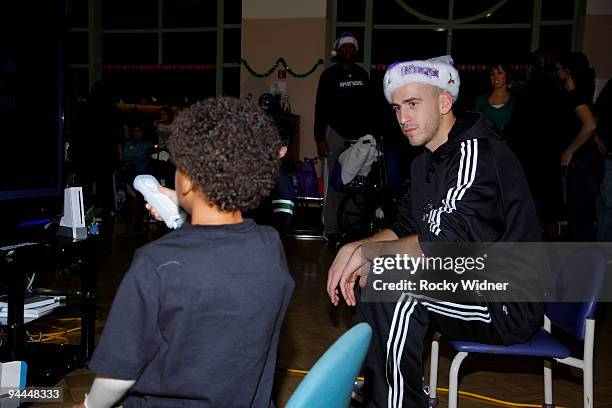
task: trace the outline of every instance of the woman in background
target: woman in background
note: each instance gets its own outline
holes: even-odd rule
[[[508,66],[501,64],[494,64],[489,67],[489,78],[492,89],[490,93],[479,96],[476,101],[475,107],[475,111],[480,112],[492,120],[500,131],[503,131],[505,126],[510,120],[515,99],[515,97],[510,89],[511,76]]]
[[[594,81],[595,73],[584,53],[572,52],[564,55],[559,59],[557,66],[557,74],[566,92],[566,112],[560,112],[560,117],[567,120],[563,151],[560,158],[561,166],[567,169],[567,200],[568,238],[573,241],[593,241],[595,236],[596,197],[603,172],[603,163],[593,139],[594,134],[597,128],[597,121],[592,110],[592,100],[594,93],[595,85]]]

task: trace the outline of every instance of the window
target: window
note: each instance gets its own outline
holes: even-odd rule
[[[488,87],[486,65],[495,61],[513,65],[515,78],[525,79],[526,64],[531,51],[541,47],[559,51],[570,50],[576,34],[575,4],[574,0],[435,0],[367,0],[363,1],[345,0],[332,0],[331,7],[335,7],[337,18],[333,23],[336,36],[346,30],[353,30],[360,42],[359,60],[366,63],[373,83],[381,83],[386,67],[392,62],[411,59],[424,59],[451,53],[461,75],[462,91],[456,107],[458,111],[472,109],[476,96],[487,91]],[[533,24],[534,11],[541,9],[541,19]],[[364,50],[368,50],[368,55],[363,55]],[[367,26],[371,20],[371,27]]]
[[[340,21],[347,22],[364,21],[365,17],[365,0],[338,0],[337,16],[337,20]]]
[[[533,2],[518,0],[509,0],[490,15],[478,21],[480,23],[489,24],[493,24],[500,23],[498,24],[515,23],[525,23],[529,24],[532,22],[533,10]],[[469,0],[463,0],[458,3],[464,2]],[[499,3],[499,1],[495,1],[495,3]]]
[[[542,26],[540,33],[540,46],[544,49],[555,52],[563,53],[571,50],[572,30],[572,26]]]
[[[383,64],[387,65],[394,62],[411,59],[418,59],[435,57],[444,54],[446,49],[446,39],[447,35],[446,31],[438,31],[430,29],[428,30],[375,30],[373,34],[372,49],[372,64]],[[392,48],[388,44],[393,44]]]
[[[217,0],[163,0],[163,28],[176,27],[188,27],[192,28],[199,27],[215,27],[217,23]]]
[[[216,58],[216,32],[198,32],[194,33],[165,33],[163,36],[163,64],[215,64]]]
[[[226,0],[223,2],[224,6],[224,24],[241,24],[242,14],[241,6],[242,4],[242,0]]]
[[[438,0],[434,1],[422,0],[393,0],[398,2],[403,3],[418,13],[426,15],[426,16],[438,19],[448,19],[449,0]]]
[[[354,30],[360,41],[361,51],[368,50],[370,55],[360,55],[359,60],[367,63],[369,69],[384,69],[389,62],[414,58],[423,58],[450,53],[456,61],[465,64],[482,64],[492,60],[505,61],[520,64],[525,62],[532,50],[545,46],[565,50],[570,49],[575,39],[571,36],[576,35],[575,2],[571,0],[535,0],[531,1],[517,0],[439,0],[435,1],[421,0],[366,0],[362,1],[348,0],[332,0],[331,7],[335,7],[337,17],[334,23],[336,36],[345,30]],[[541,19],[533,24],[534,11],[541,9]],[[371,20],[371,27],[366,26]]]
[[[153,64],[157,63],[157,34],[104,34],[102,39],[103,45],[103,60],[104,64]]]
[[[572,20],[574,16],[574,9],[576,2],[573,0],[542,0],[542,10],[541,15],[543,20]]]
[[[422,20],[415,16],[406,12],[395,0],[389,0],[385,1],[373,1],[373,17],[376,24],[413,24],[422,23]]]
[[[457,0],[454,5],[453,16],[456,19],[462,19],[485,13],[491,9],[499,3],[499,0],[482,0],[478,1],[462,0]]]
[[[101,15],[93,17],[91,24],[101,24],[98,28],[89,26],[89,2],[85,0],[66,0],[66,60],[71,73],[78,72],[79,86],[72,80],[66,85],[75,92],[67,92],[67,99],[82,93],[76,90],[87,86],[91,78],[103,78],[118,82],[117,86],[127,86],[132,94],[140,92],[167,94],[176,93],[176,100],[183,100],[189,92],[190,97],[211,96],[218,92],[236,92],[240,85],[239,76],[234,74],[238,69],[241,55],[241,0],[99,0]],[[91,54],[96,60],[101,58],[103,72],[99,72],[100,66],[89,66]],[[224,75],[217,76],[216,65],[222,65]],[[94,38],[90,49],[91,34],[101,32],[101,38]],[[223,38],[217,38],[218,30],[223,30]],[[223,52],[217,55],[217,46],[222,46]],[[193,87],[187,84],[193,80]]]
[[[158,24],[158,5],[156,0],[131,0],[127,1],[121,0],[102,0],[102,29],[133,29],[156,28]]]
[[[224,62],[229,63],[239,63],[241,56],[241,30],[238,28],[232,28],[230,29],[225,29],[224,32],[223,44],[224,46]]]
[[[531,39],[531,31],[527,29],[462,29],[453,31],[453,35],[452,50],[451,54],[456,63],[463,64],[487,64],[495,62],[512,63],[524,63],[529,55]]]
[[[66,23],[68,27],[81,28],[86,28],[88,25],[88,2],[81,0],[68,0],[66,3]]]
[[[66,62],[69,64],[87,64],[89,56],[88,53],[88,32],[70,32],[66,34]]]

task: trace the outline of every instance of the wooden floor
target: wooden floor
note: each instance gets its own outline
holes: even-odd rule
[[[330,304],[325,291],[327,269],[335,253],[323,241],[299,241],[291,240],[286,242],[286,249],[290,270],[296,282],[296,289],[288,311],[281,337],[279,363],[276,377],[275,394],[277,406],[284,406],[303,377],[287,370],[308,370],[323,353],[352,323],[353,311],[346,306],[334,307]],[[541,364],[535,360],[469,356],[462,366],[461,390],[503,400],[526,404],[538,404],[542,399],[542,387]],[[119,217],[103,226],[104,235],[96,242],[96,260],[98,267],[98,307],[97,336],[100,335],[116,289],[128,266],[135,248],[166,233],[163,225],[142,223],[142,218],[136,216],[129,218]],[[612,407],[612,316],[608,313],[609,305],[605,304],[599,308],[596,339],[595,394],[595,408]],[[579,370],[557,366],[554,369],[554,392],[556,405],[566,407],[582,407],[581,376]],[[37,407],[51,407],[70,406],[74,402],[82,399],[93,378],[93,374],[85,369],[77,369],[62,379],[58,385],[64,387],[64,404],[33,404]],[[439,377],[439,387],[446,388],[448,383],[448,370],[453,353],[442,343]],[[463,397],[459,400],[461,407],[505,406],[489,402]],[[78,332],[64,334],[59,341],[74,343],[79,341]],[[446,406],[446,393],[440,392],[440,406]]]

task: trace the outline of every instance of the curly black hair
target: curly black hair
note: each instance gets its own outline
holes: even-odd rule
[[[281,140],[277,129],[271,119],[254,102],[230,97],[216,97],[198,102],[180,112],[173,123],[168,145],[172,159],[178,169],[188,176],[194,184],[195,189],[203,193],[208,201],[223,211],[246,210],[256,208],[262,199],[269,194],[274,185],[274,181],[279,169],[278,151],[281,146]]]

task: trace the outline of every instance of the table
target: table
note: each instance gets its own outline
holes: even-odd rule
[[[0,273],[7,284],[9,289],[8,295],[7,342],[3,355],[5,360],[22,360],[27,361],[25,335],[25,329],[28,323],[24,324],[23,313],[23,306],[25,294],[25,281],[27,274],[33,270],[43,262],[50,263],[64,262],[68,260],[79,265],[81,288],[81,297],[76,301],[71,301],[69,295],[66,307],[76,306],[80,308],[81,324],[81,339],[78,359],[81,364],[85,364],[93,352],[95,344],[95,321],[96,299],[95,291],[96,279],[96,272],[91,263],[92,242],[88,239],[82,240],[76,240],[57,236],[49,240],[19,243],[0,248]],[[61,308],[50,313],[61,313]]]

